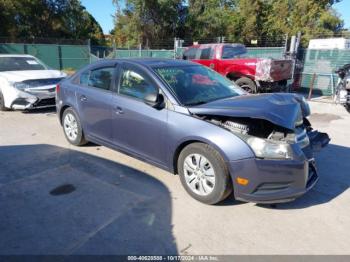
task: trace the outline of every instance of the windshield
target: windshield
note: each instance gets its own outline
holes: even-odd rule
[[[190,66],[175,67],[161,67],[155,68],[156,73],[168,84],[180,102],[184,105],[189,106],[202,104],[221,99],[237,96],[245,93],[243,90],[227,79],[214,71],[206,67],[197,65],[188,65]]]
[[[16,71],[37,70],[45,70],[47,69],[44,65],[34,58],[30,57],[0,57],[0,72],[9,71]]]

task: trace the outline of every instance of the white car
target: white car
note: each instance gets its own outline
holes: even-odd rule
[[[57,70],[52,70],[35,57],[28,55],[0,55],[0,111],[4,111],[9,109],[22,110],[55,106],[55,90],[57,83],[67,76],[66,74]]]

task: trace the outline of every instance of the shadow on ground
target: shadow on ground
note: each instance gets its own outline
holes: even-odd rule
[[[54,106],[52,107],[42,108],[27,110],[22,111],[22,113],[27,114],[56,114],[56,107]]]
[[[177,248],[172,234],[170,193],[164,185],[149,175],[121,164],[83,153],[50,145],[0,146],[0,254],[144,254],[177,254]]]
[[[350,187],[350,148],[336,145],[330,144],[320,152],[316,154],[317,169],[319,174],[319,180],[315,187],[303,196],[292,202],[283,204],[276,205],[276,209],[298,209],[323,204],[329,202],[338,197]]]

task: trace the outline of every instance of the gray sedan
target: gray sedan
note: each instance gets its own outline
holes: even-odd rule
[[[66,137],[71,144],[81,146],[89,141],[121,151],[179,175],[183,186],[190,195],[199,201],[209,204],[219,203],[233,192],[234,197],[239,200],[263,203],[287,202],[293,200],[306,192],[315,185],[318,179],[313,152],[330,143],[328,135],[313,130],[307,118],[310,113],[308,105],[302,97],[292,94],[274,94],[248,95],[233,83],[207,67],[186,61],[158,59],[122,59],[100,61],[84,68],[58,85],[56,101],[59,119]]]

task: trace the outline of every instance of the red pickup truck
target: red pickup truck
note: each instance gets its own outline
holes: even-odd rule
[[[197,44],[186,49],[183,54],[183,59],[187,59],[209,67],[233,81],[250,93],[264,92],[284,88],[287,84],[287,80],[292,78],[292,60],[261,58],[249,58],[245,57],[247,51],[245,46],[241,44]]]

